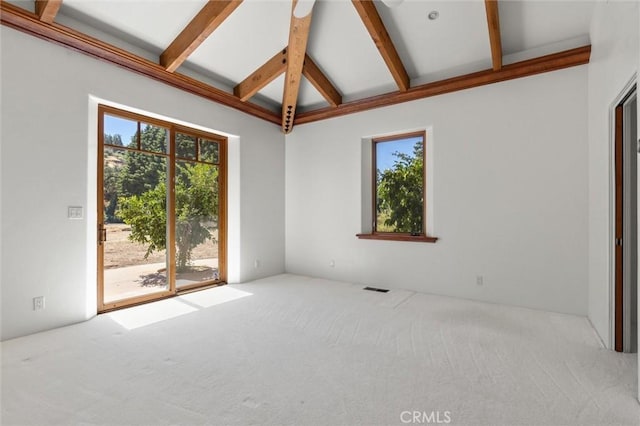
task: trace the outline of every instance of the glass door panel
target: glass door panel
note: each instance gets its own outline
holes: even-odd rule
[[[176,177],[175,192],[176,211],[175,216],[176,278],[176,285],[177,289],[200,285],[204,282],[220,281],[218,246],[219,236],[219,192],[218,177],[219,169],[217,165],[186,161],[177,161],[175,172]]]
[[[141,152],[104,146],[103,173],[103,224],[101,241],[103,253],[103,304],[107,305],[122,300],[138,298],[169,291],[167,252],[166,248],[167,234],[167,177],[168,157]]]

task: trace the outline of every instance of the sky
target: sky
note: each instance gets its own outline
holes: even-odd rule
[[[126,146],[130,142],[132,137],[137,131],[137,122],[112,116],[105,114],[104,117],[104,133],[111,135],[119,134],[124,145]]]
[[[378,143],[376,145],[376,157],[377,165],[379,170],[385,170],[393,167],[396,159],[393,155],[394,152],[401,152],[409,155],[413,155],[413,148],[416,143],[422,139],[421,137],[410,137],[410,138]]]

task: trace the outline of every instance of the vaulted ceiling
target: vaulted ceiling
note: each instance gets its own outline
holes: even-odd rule
[[[587,63],[590,55],[588,32],[594,1],[484,0],[450,1],[406,0],[402,1],[340,0],[316,0],[310,13],[301,17],[291,0],[91,0],[46,0],[40,1],[2,0],[1,20],[3,24],[94,56],[278,124],[288,134],[295,125],[373,108]],[[437,19],[428,18],[431,12],[437,12]]]

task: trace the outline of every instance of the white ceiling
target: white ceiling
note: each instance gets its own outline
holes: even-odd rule
[[[132,38],[142,40],[160,50],[164,50],[205,4],[207,0],[167,1],[139,0],[63,0],[63,7],[60,12],[75,11],[110,26],[119,32],[123,39]]]
[[[225,79],[238,83],[258,68],[277,53],[287,46],[288,41],[291,6],[290,2],[278,1],[245,0],[200,46],[187,60],[187,64],[191,63],[209,70]]]
[[[337,0],[329,1],[318,0],[313,12],[312,22],[307,50],[309,54],[342,94],[345,100],[358,95],[371,95],[391,91],[397,88],[391,75],[363,23],[350,1],[341,1]],[[385,7],[378,5],[378,9]]]
[[[484,0],[474,1],[409,1],[393,8],[378,8],[409,75],[413,78],[424,77],[464,65],[472,65],[471,72],[491,68],[491,53]],[[439,11],[439,18],[433,22],[426,17],[432,9]]]
[[[390,8],[377,1],[376,6],[414,85],[491,68],[491,55],[484,0],[447,1],[405,0],[400,5]],[[222,89],[229,90],[287,45],[291,7],[291,0],[245,0],[219,28],[195,51],[178,71],[192,72],[196,70],[219,82]],[[397,90],[397,86],[351,2],[347,0],[317,0],[314,10],[307,51],[347,101]],[[90,25],[100,31],[147,50],[153,58],[165,49],[203,6],[207,0],[64,0],[60,13]],[[518,61],[539,53],[541,48],[547,53],[586,44],[594,1],[499,0],[502,42],[504,55],[518,54]],[[303,110],[327,105],[322,96],[307,81],[303,79],[298,104]],[[256,100],[269,103],[276,110],[281,102],[284,78],[280,77],[259,92]],[[14,4],[33,10],[33,1],[12,0]],[[435,21],[427,20],[427,14],[433,10],[439,11],[440,17]]]
[[[501,25],[503,53],[507,55],[538,48],[572,39],[587,40],[594,3],[593,1],[512,1],[499,1],[499,9]]]

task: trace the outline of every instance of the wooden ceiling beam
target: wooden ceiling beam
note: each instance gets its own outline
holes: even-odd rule
[[[499,17],[498,4],[497,0],[485,0],[485,4],[491,49],[493,70],[497,71],[501,69],[502,65],[502,50],[500,26]]]
[[[380,52],[400,91],[405,91],[409,89],[410,85],[410,80],[407,72],[388,33],[376,8],[373,0],[351,0],[361,19],[371,36],[376,46]]]
[[[307,79],[327,101],[331,106],[336,107],[342,103],[342,96],[313,60],[306,54],[302,72]]]
[[[243,101],[248,100],[263,88],[286,71],[287,53],[287,48],[285,47],[254,72],[246,78],[234,88],[234,94]],[[340,93],[307,53],[304,58],[302,73],[326,100],[331,106],[336,106],[342,103],[342,97]]]
[[[67,27],[54,23],[50,24],[40,21],[37,15],[5,1],[0,1],[0,23],[7,26],[39,38],[71,49],[95,58],[124,68],[174,87],[276,124],[281,124],[280,114],[254,104],[242,101],[231,94],[182,74],[168,72],[163,67],[156,63],[84,34]]]
[[[285,47],[240,83],[234,87],[234,94],[244,102],[249,99],[276,78],[286,71],[287,55],[287,48]]]
[[[172,72],[176,70],[201,43],[221,25],[242,2],[242,0],[209,0],[207,3],[160,56],[160,64],[168,71]]]
[[[334,108],[328,107],[302,113],[296,117],[296,124],[303,124],[350,114],[406,102],[486,85],[508,80],[525,77],[589,63],[591,46],[587,45],[582,47],[504,66],[497,72],[492,69],[414,87],[404,92],[394,92],[345,103]]]
[[[46,23],[40,20],[38,15],[4,1],[0,1],[0,24],[79,52],[89,56],[121,67],[187,92],[276,124],[282,124],[281,115],[250,102],[243,102],[236,96],[182,74],[168,72],[158,64],[72,29],[55,23]],[[503,66],[498,72],[492,69],[414,87],[404,92],[395,92],[341,104],[336,107],[328,107],[302,113],[296,116],[296,124],[303,124],[340,116],[471,88],[563,69],[589,63],[591,46],[586,46]]]
[[[312,11],[307,16],[299,18],[295,16],[294,11],[298,0],[293,0],[292,5],[288,49],[282,108],[282,130],[286,133],[290,133],[293,127],[304,62],[306,55],[306,50],[311,21]]]
[[[52,24],[62,4],[62,0],[36,0],[35,5],[35,9],[36,13],[41,21]]]

